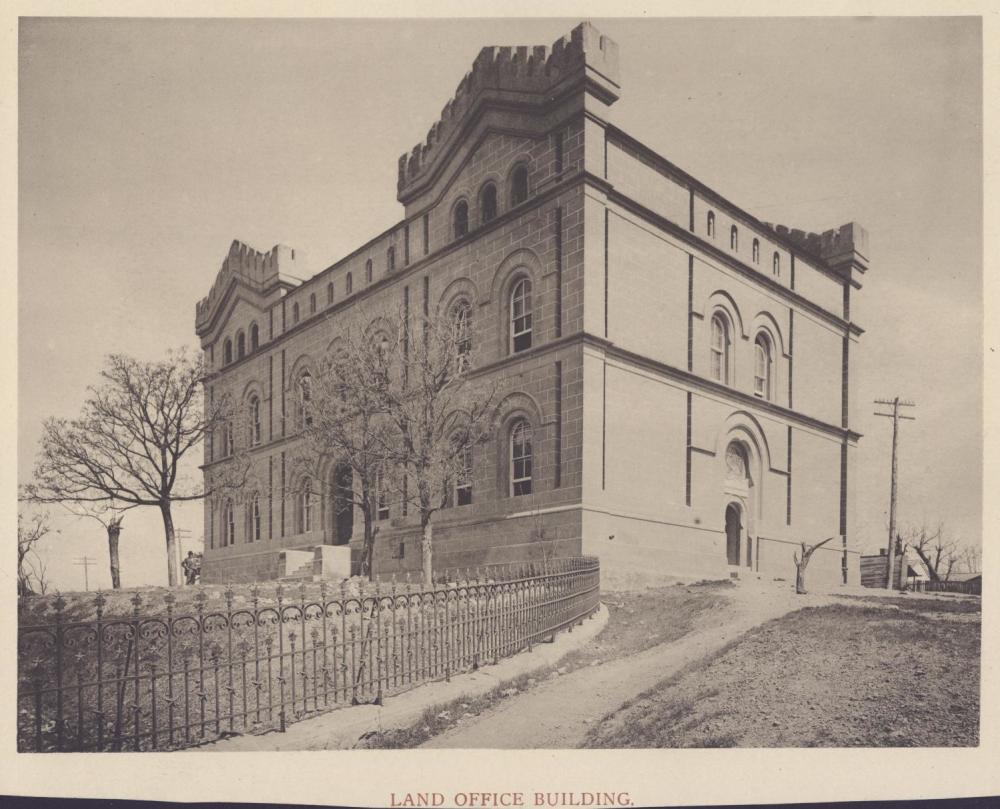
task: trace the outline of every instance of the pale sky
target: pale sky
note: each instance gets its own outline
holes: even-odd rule
[[[549,45],[580,20],[135,20],[27,19],[20,27],[18,325],[18,476],[28,480],[44,416],[75,416],[107,353],[117,351],[158,359],[167,346],[194,345],[194,304],[206,294],[233,237],[265,251],[279,241],[304,252],[316,273],[402,218],[395,196],[396,158],[422,139],[483,45]],[[871,266],[852,302],[852,318],[865,329],[852,370],[861,405],[851,425],[863,434],[858,452],[860,545],[869,551],[884,543],[889,485],[890,422],[872,416],[871,399],[896,395],[917,400],[916,421],[904,423],[900,458],[900,524],[943,521],[951,535],[977,544],[982,532],[982,46],[977,18],[591,20],[620,46],[622,98],[612,109],[616,124],[760,219],[818,232],[855,219],[870,231]],[[57,520],[60,533],[44,548],[54,586],[79,590],[84,575],[71,561],[85,553],[97,560],[90,585],[110,586],[104,530],[94,521]],[[123,585],[165,582],[162,524],[155,508],[126,515],[121,545]],[[201,539],[201,506],[179,507],[174,522]]]

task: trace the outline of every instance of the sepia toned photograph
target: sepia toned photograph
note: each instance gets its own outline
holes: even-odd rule
[[[17,510],[16,739],[4,740],[20,753],[184,753],[184,767],[212,767],[211,753],[414,749],[977,748],[981,743],[983,548],[983,30],[981,17],[311,19],[23,17],[18,20]],[[524,805],[631,806],[627,792],[532,792]],[[464,805],[461,798],[414,789],[380,796],[390,806]]]

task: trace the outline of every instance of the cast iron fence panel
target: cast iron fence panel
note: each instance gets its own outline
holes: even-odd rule
[[[445,573],[444,582],[428,587],[393,582],[367,586],[298,585],[293,596],[280,583],[271,594],[254,584],[244,594],[229,586],[223,593],[224,609],[209,609],[206,591],[196,592],[193,609],[177,610],[175,595],[168,593],[159,604],[148,603],[136,592],[130,615],[108,615],[106,595],[98,593],[91,604],[97,614],[93,620],[69,620],[63,598],[54,600],[55,619],[47,623],[19,627],[18,750],[28,752],[180,749],[231,734],[277,729],[306,716],[352,704],[375,703],[420,684],[500,661],[582,621],[599,608],[599,563],[595,557],[577,558]]]

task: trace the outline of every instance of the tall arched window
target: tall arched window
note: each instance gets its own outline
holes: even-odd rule
[[[331,280],[327,285],[327,305],[332,305],[334,301],[334,284]]]
[[[390,246],[387,251],[387,271],[391,272],[395,270],[396,263],[394,246]]]
[[[230,546],[235,544],[235,510],[232,500],[227,500],[224,511],[224,544]]]
[[[712,379],[728,384],[728,356],[730,340],[728,322],[722,314],[716,312],[711,321],[710,370]]]
[[[706,225],[708,237],[715,238],[715,215],[713,211],[707,211],[707,223]]]
[[[259,329],[257,323],[252,323],[249,330],[250,340],[250,351],[253,352],[259,348]]]
[[[313,512],[313,494],[312,481],[310,477],[306,477],[302,483],[299,495],[299,525],[300,533],[306,533],[312,530]]]
[[[246,355],[246,340],[244,332],[242,330],[238,332],[236,339],[236,358],[241,359]]]
[[[780,255],[776,250],[773,255],[772,270],[774,276],[780,277]]]
[[[752,245],[752,259],[755,264],[759,263],[760,253],[760,246],[759,239],[754,238]]]
[[[300,308],[298,302],[294,302],[292,309],[292,316],[293,324],[298,324],[300,317]]]
[[[224,341],[223,356],[223,361],[224,365],[230,364],[233,360],[233,352],[232,341],[228,338]]]
[[[312,425],[311,402],[311,373],[307,370],[300,375],[298,382],[298,399],[299,414],[298,424],[302,428]]]
[[[261,440],[261,419],[260,400],[256,395],[252,395],[248,402],[249,428],[249,445],[254,446],[259,445]]]
[[[371,284],[373,280],[373,261],[369,258],[365,263],[365,279],[367,284]]]
[[[771,381],[771,344],[767,336],[762,332],[755,338],[754,393],[757,396],[770,401]]]
[[[520,419],[513,426],[510,433],[510,440],[509,445],[511,496],[517,496],[531,494],[532,490],[532,427],[525,419]]]
[[[252,496],[250,507],[250,522],[249,541],[259,541],[261,538],[261,517],[259,495],[255,492]]]
[[[496,218],[498,210],[497,203],[497,191],[494,183],[490,182],[485,184],[480,193],[480,209],[481,223],[485,224]]]
[[[353,288],[353,277],[351,271],[346,274],[345,286],[347,295],[352,294]]]
[[[469,213],[468,204],[465,200],[461,200],[456,204],[453,214],[453,224],[454,238],[457,240],[467,235],[469,227]]]
[[[453,335],[457,365],[460,373],[468,367],[472,345],[471,327],[472,307],[468,300],[460,299],[452,308]]]
[[[519,165],[514,170],[511,176],[511,185],[510,198],[512,207],[516,206],[527,200],[528,194],[528,170],[526,165]]]
[[[316,310],[316,297],[315,293],[311,293],[309,298],[309,302],[310,314],[315,314]]]
[[[738,250],[738,229],[735,224],[731,226],[730,233],[730,246],[731,250],[736,251]]]
[[[233,455],[235,451],[234,430],[232,422],[227,422],[226,426],[225,441],[225,456],[229,457]]]
[[[530,279],[524,277],[517,281],[512,289],[510,299],[511,337],[511,349],[513,353],[519,352],[530,348],[532,344],[532,287]]]

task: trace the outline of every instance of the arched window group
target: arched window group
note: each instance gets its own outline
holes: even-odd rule
[[[496,184],[492,179],[483,184],[477,196],[479,224],[484,225],[497,218],[500,212],[500,195]],[[518,163],[510,173],[506,197],[509,201],[509,207],[513,208],[527,201],[529,194],[529,168],[525,163]],[[457,240],[467,235],[470,229],[470,210],[468,200],[462,199],[457,202],[452,210],[452,239]]]
[[[533,459],[532,443],[533,433],[531,426],[526,419],[519,419],[513,425],[510,432],[509,447],[510,473],[510,496],[518,496],[532,494]]]
[[[511,352],[515,353],[529,349],[532,344],[532,285],[530,279],[522,276],[513,286],[510,296],[510,304]]]
[[[713,313],[710,325],[710,340],[709,349],[710,357],[709,374],[712,380],[726,384],[732,384],[732,361],[733,325],[729,317],[721,310]],[[753,395],[768,401],[772,400],[774,389],[773,377],[774,371],[774,341],[768,331],[762,328],[756,334],[753,345]]]

